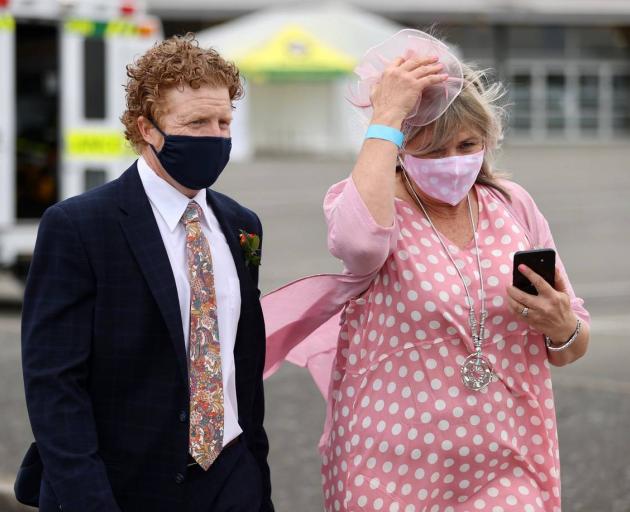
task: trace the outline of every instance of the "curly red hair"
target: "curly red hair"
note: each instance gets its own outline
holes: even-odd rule
[[[204,85],[215,87],[227,87],[231,101],[239,99],[243,94],[243,89],[238,68],[233,63],[225,60],[213,49],[200,48],[198,42],[191,32],[183,36],[174,36],[156,44],[138,59],[127,67],[128,80],[125,87],[126,95],[126,109],[121,118],[125,128],[125,137],[138,152],[145,143],[137,124],[138,117],[153,118],[159,123],[162,112],[164,92],[172,88],[182,89],[186,86],[196,89]]]

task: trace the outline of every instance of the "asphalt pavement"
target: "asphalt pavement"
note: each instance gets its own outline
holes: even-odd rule
[[[558,418],[562,472],[563,510],[570,512],[630,512],[630,344],[627,332],[630,325],[630,273],[625,255],[630,251],[630,144],[605,146],[508,146],[499,164],[531,192],[550,224],[576,293],[584,298],[593,317],[591,347],[586,357],[570,366],[553,370],[554,388]],[[327,253],[321,201],[328,186],[350,173],[352,161],[327,161],[308,157],[288,159],[263,159],[251,164],[230,164],[217,186],[260,214],[265,230],[260,284],[264,293],[302,275],[340,270],[339,264]],[[266,383],[267,427],[271,445],[270,462],[277,511],[321,512],[319,459],[316,448],[324,417],[324,401],[305,371],[286,365]],[[0,311],[0,495],[10,487],[23,452],[32,439],[25,408],[19,361],[19,310]],[[17,510],[1,501],[0,512]],[[0,277],[0,297],[2,293],[7,280]]]

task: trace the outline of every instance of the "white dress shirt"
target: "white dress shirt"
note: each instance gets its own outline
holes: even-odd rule
[[[235,380],[234,347],[241,306],[240,285],[233,257],[219,223],[206,200],[206,190],[200,190],[193,200],[187,197],[157,175],[149,166],[142,156],[137,163],[139,174],[145,191],[149,199],[172,269],[177,289],[187,354],[188,350],[190,323],[190,284],[188,278],[188,270],[185,227],[180,221],[190,201],[195,200],[203,212],[201,220],[202,230],[208,241],[211,250],[217,305],[224,398],[224,431],[223,442],[224,446],[243,432],[238,423],[238,415]]]

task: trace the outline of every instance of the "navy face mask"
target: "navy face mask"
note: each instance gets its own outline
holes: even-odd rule
[[[168,135],[161,130],[154,121],[150,119],[151,122],[164,138],[164,144],[159,153],[152,144],[150,145],[157,158],[171,177],[184,187],[194,190],[199,190],[210,187],[217,179],[229,161],[231,146],[231,138],[206,136]]]

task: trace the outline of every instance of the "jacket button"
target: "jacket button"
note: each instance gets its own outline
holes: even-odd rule
[[[186,411],[185,410],[181,410],[179,414],[179,421],[183,423],[187,421],[188,415]]]
[[[183,474],[179,473],[178,472],[175,476],[175,482],[178,484],[180,484],[184,482],[185,478]]]

